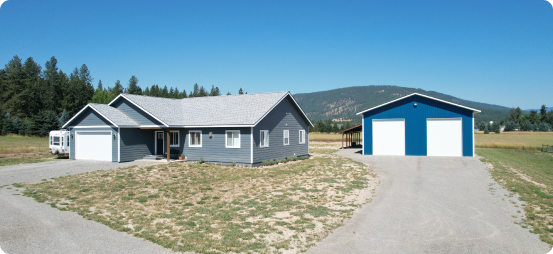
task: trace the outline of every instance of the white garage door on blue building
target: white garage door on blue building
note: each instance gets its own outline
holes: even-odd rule
[[[363,116],[363,155],[399,155],[422,156],[474,156],[474,114],[481,111],[421,94],[415,93],[358,113]]]

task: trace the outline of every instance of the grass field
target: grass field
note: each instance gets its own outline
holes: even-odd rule
[[[525,201],[527,205],[524,207],[525,217],[521,224],[524,227],[529,227],[535,233],[539,234],[541,240],[553,246],[553,154],[536,151],[528,151],[505,149],[494,149],[478,148],[475,153],[485,158],[481,159],[486,163],[490,163],[493,167],[490,171],[493,178],[500,184],[510,191],[519,195],[521,200]]]
[[[49,146],[47,137],[27,137],[16,135],[9,135],[5,136],[0,136],[0,166],[14,165],[28,163],[33,163],[46,161],[58,158],[58,156],[49,154]]]
[[[309,133],[309,141],[317,141],[336,142],[341,142],[342,140],[342,134],[338,133],[321,133],[318,132],[314,133]],[[344,139],[345,141],[345,136]]]
[[[242,252],[279,253],[285,250],[289,253],[303,252],[340,225],[365,203],[371,200],[372,192],[379,182],[367,165],[333,154],[339,145],[333,144],[311,144],[312,159],[259,168],[222,166],[190,163],[154,164],[148,166],[123,168],[62,177],[51,181],[26,186],[25,194],[59,209],[77,212],[85,218],[100,222],[114,229],[132,234],[176,251],[193,251],[197,253],[231,252],[236,253]]]
[[[485,148],[502,148],[511,149],[534,150],[541,150],[542,143],[543,144],[553,145],[553,132],[503,132],[500,134],[491,133],[489,134],[483,134],[479,133],[475,134],[475,139],[476,147]]]

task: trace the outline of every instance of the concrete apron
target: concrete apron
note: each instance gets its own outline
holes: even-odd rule
[[[364,205],[352,218],[309,251],[309,253],[546,253],[550,250],[547,244],[540,241],[538,237],[515,223],[524,213],[516,196],[509,199],[509,193],[494,182],[484,164],[476,158],[468,157],[423,157],[401,156],[377,156],[361,155],[358,149],[346,149],[338,151],[338,154],[367,164],[378,173],[382,184],[376,189],[376,196],[372,202]],[[512,202],[519,203],[518,209]]]

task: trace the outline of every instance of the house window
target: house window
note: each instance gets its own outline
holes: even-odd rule
[[[261,130],[260,133],[260,147],[269,147],[269,134],[268,130]]]
[[[59,146],[60,145],[59,141],[60,143],[60,137],[53,137],[53,145]]]
[[[289,145],[289,130],[284,130],[283,133],[283,141],[284,145]]]
[[[305,130],[300,130],[299,133],[299,143],[301,144],[305,144]]]
[[[227,130],[226,133],[226,148],[240,148],[240,131],[236,130]]]
[[[170,134],[170,146],[173,147],[179,147],[179,131],[171,131]]]
[[[202,135],[201,131],[189,131],[189,147],[201,147],[202,145]]]

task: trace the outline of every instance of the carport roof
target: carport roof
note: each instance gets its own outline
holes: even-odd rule
[[[475,109],[461,105],[457,104],[447,101],[439,99],[429,96],[417,93],[413,93],[411,94],[391,101],[377,106],[360,112],[355,115],[360,115],[367,112],[384,106],[404,99],[413,96],[417,95],[423,97],[434,100],[438,101],[455,106],[476,112],[477,113],[482,111]]]

